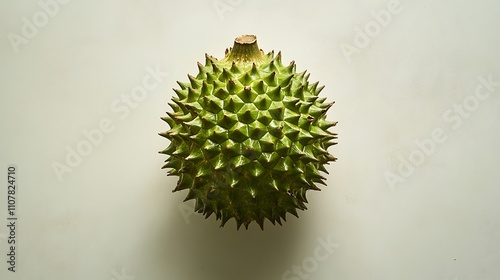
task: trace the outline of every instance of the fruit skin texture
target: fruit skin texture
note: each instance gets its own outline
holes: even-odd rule
[[[324,165],[337,159],[327,151],[328,147],[335,144],[336,134],[327,130],[337,123],[326,121],[326,112],[334,103],[325,103],[325,98],[317,97],[324,86],[318,87],[318,82],[310,84],[306,72],[297,73],[295,62],[283,66],[280,52],[275,56],[273,51],[267,54],[258,49],[255,35],[244,35],[236,38],[233,48],[227,50],[224,58],[220,60],[206,54],[205,65],[198,63],[199,73],[195,76],[188,75],[189,83],[178,82],[180,89],[174,89],[177,95],[169,104],[173,111],[161,119],[169,124],[170,130],[159,134],[170,140],[170,145],[160,153],[169,155],[163,168],[170,168],[168,174],[179,176],[177,187],[172,191],[189,190],[185,201],[195,199],[195,211],[204,214],[206,218],[215,212],[216,219],[221,221],[221,227],[234,217],[238,229],[243,225],[247,228],[252,221],[256,221],[262,229],[266,218],[272,223],[286,221],[286,214],[290,213],[298,217],[297,209],[306,210],[306,194],[307,190],[320,190],[315,183],[325,184],[320,172],[328,173]]]

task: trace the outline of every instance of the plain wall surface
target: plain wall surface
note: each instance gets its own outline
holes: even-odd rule
[[[0,271],[0,279],[83,280],[182,280],[229,279],[398,280],[477,280],[498,279],[500,256],[500,132],[500,4],[496,1],[384,1],[283,1],[242,0],[164,1],[70,1],[42,0],[38,1],[3,1],[0,5],[0,163]],[[253,222],[248,230],[237,230],[234,220],[221,229],[213,216],[207,220],[193,212],[193,202],[182,202],[188,192],[172,193],[178,177],[168,177],[161,167],[166,157],[159,153],[169,142],[157,134],[169,128],[159,117],[165,116],[177,80],[187,82],[187,74],[197,74],[196,61],[204,62],[204,52],[221,59],[237,35],[255,34],[263,51],[282,51],[284,64],[294,60],[298,71],[309,70],[311,80],[326,86],[320,95],[337,103],[328,111],[328,119],[340,122],[332,130],[339,134],[338,144],[328,150],[339,159],[326,167],[330,173],[320,192],[308,192],[308,210],[299,212],[299,219],[289,215],[282,227],[266,222],[264,232]],[[7,167],[16,165],[16,273],[8,271]]]

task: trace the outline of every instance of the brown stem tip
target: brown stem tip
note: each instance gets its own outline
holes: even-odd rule
[[[257,37],[254,35],[243,35],[238,37],[234,40],[234,44],[232,48],[226,56],[226,60],[230,62],[243,63],[257,63],[261,61],[263,57],[263,52],[259,48],[257,42]]]

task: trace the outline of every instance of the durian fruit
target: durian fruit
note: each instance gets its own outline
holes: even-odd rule
[[[162,118],[171,128],[160,135],[170,140],[170,145],[160,153],[169,155],[163,168],[170,168],[168,174],[180,176],[174,191],[189,190],[185,201],[195,199],[195,211],[204,214],[206,218],[215,212],[216,219],[221,221],[221,227],[234,217],[238,230],[242,224],[246,229],[253,220],[263,229],[265,218],[273,224],[286,221],[286,214],[290,213],[297,217],[297,209],[306,210],[306,194],[307,190],[321,190],[314,184],[319,183],[326,185],[320,171],[328,173],[324,165],[337,159],[326,151],[328,147],[335,144],[336,134],[327,130],[337,124],[326,120],[326,112],[334,103],[325,103],[325,99],[318,96],[324,86],[308,82],[306,71],[297,73],[294,61],[286,66],[282,64],[280,51],[275,57],[274,51],[266,54],[259,49],[254,35],[244,35],[235,39],[233,47],[226,51],[224,59],[219,60],[206,54],[205,65],[198,63],[199,72],[196,76],[188,75],[189,82],[178,82],[180,89],[174,89],[177,95],[169,104],[173,111]]]

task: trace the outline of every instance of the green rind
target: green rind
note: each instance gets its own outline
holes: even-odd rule
[[[238,230],[242,224],[247,228],[253,220],[262,228],[266,218],[272,223],[285,221],[287,212],[297,216],[297,209],[306,210],[306,194],[307,190],[319,190],[315,183],[325,184],[320,172],[326,172],[324,165],[337,159],[327,152],[328,147],[335,144],[336,134],[327,130],[337,123],[326,121],[326,113],[333,103],[317,98],[323,87],[318,87],[318,83],[309,84],[306,72],[296,73],[294,61],[286,66],[282,65],[280,52],[275,57],[273,51],[252,62],[239,63],[231,60],[231,49],[222,61],[207,55],[205,65],[198,63],[199,72],[195,77],[188,75],[189,83],[179,83],[181,89],[174,89],[177,95],[170,105],[173,111],[162,119],[170,125],[170,131],[159,134],[172,142],[168,148],[160,152],[169,156],[163,168],[170,168],[169,175],[176,175],[180,177],[174,191],[189,190],[186,200],[196,199],[195,210],[208,217],[215,212],[216,219],[222,220],[221,227],[231,218],[235,218]]]

